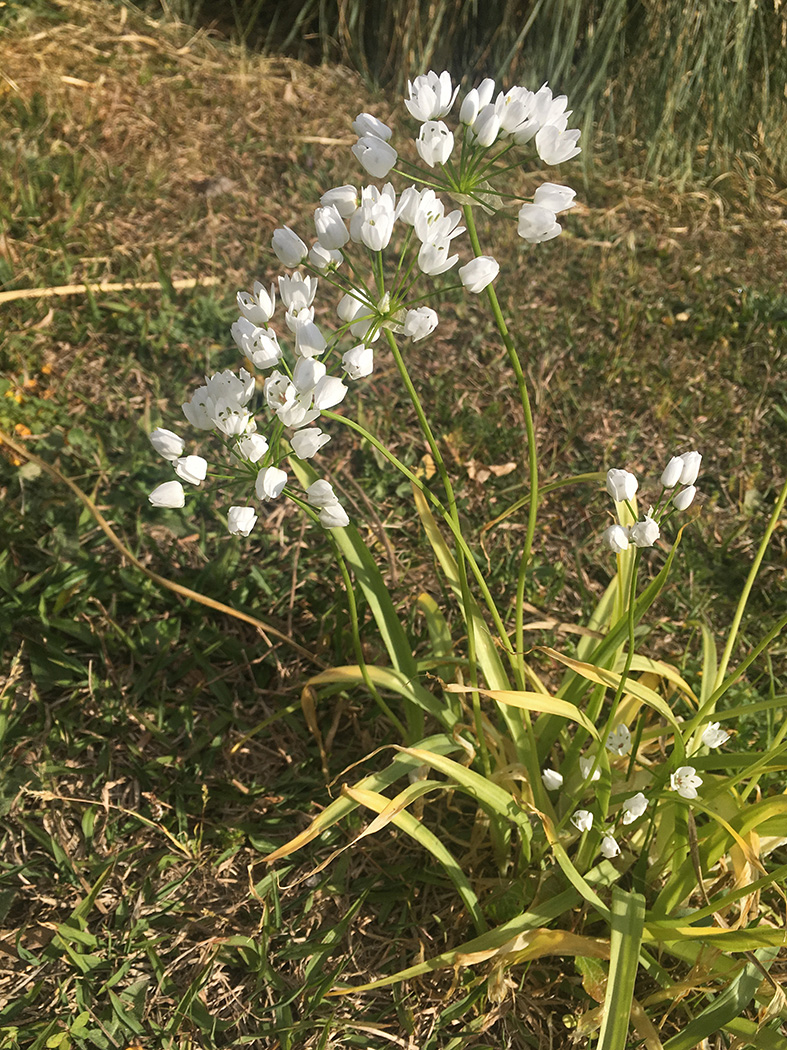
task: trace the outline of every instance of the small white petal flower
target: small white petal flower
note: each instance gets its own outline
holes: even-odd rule
[[[233,450],[233,455],[240,459],[247,460],[252,463],[258,462],[265,454],[268,450],[269,446],[267,439],[262,435],[255,433],[247,433],[239,437]]]
[[[517,231],[520,236],[529,243],[543,243],[559,235],[562,231],[562,227],[557,223],[555,213],[550,209],[534,204],[526,203],[519,209]]]
[[[433,167],[437,164],[444,165],[450,156],[454,145],[454,137],[452,133],[443,121],[428,121],[422,124],[420,132],[416,142],[416,148],[420,156],[429,167]]]
[[[493,257],[487,256],[479,256],[458,269],[458,273],[464,287],[471,293],[478,294],[496,279],[499,272],[499,265]]]
[[[701,738],[702,744],[710,748],[720,747],[728,740],[730,735],[726,730],[720,729],[720,722],[715,722],[709,724],[704,731]]]
[[[396,163],[398,155],[396,150],[383,140],[373,135],[365,135],[360,138],[352,148],[353,153],[367,172],[375,178],[382,178],[387,176]]]
[[[272,367],[281,359],[282,353],[276,333],[272,328],[255,326],[246,316],[242,316],[231,327],[231,334],[236,344],[250,362],[256,367],[262,370]]]
[[[273,249],[278,259],[287,267],[294,267],[300,264],[307,255],[308,251],[306,244],[287,226],[274,230],[272,241]]]
[[[182,508],[185,504],[185,493],[182,484],[177,481],[169,481],[160,485],[149,494],[149,501],[154,507],[161,508]]]
[[[550,165],[557,165],[576,156],[582,150],[576,144],[580,136],[580,130],[560,130],[556,125],[546,125],[539,130],[535,136],[536,148],[543,162]]]
[[[410,186],[401,193],[396,209],[395,218],[410,226],[414,225],[418,211],[421,199],[421,191],[417,190],[414,186]]]
[[[571,209],[577,204],[574,198],[577,192],[567,186],[551,183],[544,183],[535,190],[533,201],[535,205],[547,208],[556,214]]]
[[[684,486],[692,486],[697,479],[699,472],[702,459],[702,455],[696,451],[685,453],[680,457],[683,461],[684,466],[679,479],[679,483]]]
[[[420,307],[407,311],[404,324],[404,335],[416,342],[426,337],[434,331],[438,323],[438,316],[434,310],[428,307]]]
[[[424,273],[431,276],[438,275],[453,267],[458,260],[458,254],[450,255],[451,240],[427,242],[422,245],[417,258],[419,269]]]
[[[607,472],[606,487],[608,494],[617,502],[623,502],[633,499],[638,489],[638,480],[634,474],[624,470],[618,469],[612,469]]]
[[[320,202],[322,206],[334,205],[344,220],[350,218],[359,205],[358,190],[353,186],[348,184],[332,188],[322,195]]]
[[[613,552],[617,554],[621,553],[628,549],[629,545],[629,533],[626,527],[616,524],[607,528],[602,535],[602,542]]]
[[[624,801],[622,807],[622,824],[627,825],[632,823],[644,813],[648,805],[648,801],[644,793],[640,792]]]
[[[625,724],[621,723],[610,732],[607,737],[606,746],[609,751],[621,756],[627,755],[631,749],[631,734],[628,728]]]
[[[330,434],[325,434],[319,427],[310,427],[296,432],[292,437],[290,442],[296,456],[304,460],[312,458],[321,448],[331,440]]]
[[[267,324],[274,312],[276,299],[274,285],[270,286],[269,293],[260,282],[255,282],[252,294],[242,291],[237,292],[237,304],[242,315],[255,326],[259,327]]]
[[[686,510],[692,503],[696,495],[697,489],[693,484],[683,489],[674,496],[672,502],[676,509],[681,512]]]
[[[579,762],[580,770],[583,780],[586,780],[590,775],[596,762],[595,756],[580,757]],[[601,776],[601,772],[600,768],[596,768],[593,772],[590,782],[594,782],[599,780]]]
[[[392,130],[375,116],[365,112],[360,114],[352,124],[353,131],[360,137],[367,135],[371,135],[386,141],[390,140],[392,134]]]
[[[602,839],[600,846],[600,851],[606,859],[611,859],[620,854],[620,848],[615,838],[611,835],[607,834]]]
[[[338,502],[338,500],[330,483],[322,479],[320,479],[309,486],[306,491],[306,498],[310,505],[318,509],[320,509]]]
[[[430,70],[427,74],[416,77],[412,82],[408,81],[408,89],[409,99],[405,99],[405,106],[413,117],[420,122],[438,120],[450,111],[458,91],[458,85],[454,89],[449,71],[444,71],[439,75]]]
[[[173,462],[182,455],[185,445],[184,440],[177,434],[165,428],[156,428],[150,433],[149,438],[154,449],[165,459]]]
[[[334,407],[340,403],[346,395],[348,389],[339,377],[327,375],[318,381],[314,389],[314,408],[320,411],[326,410]]]
[[[309,252],[308,260],[313,267],[322,273],[327,273],[335,270],[341,265],[344,260],[343,254],[337,250],[329,250],[324,248],[319,242],[315,242]]]
[[[472,134],[478,145],[487,148],[493,145],[497,139],[501,128],[501,120],[494,104],[489,103],[481,108],[472,126]]]
[[[249,507],[234,506],[229,509],[228,516],[228,532],[233,535],[248,536],[252,530],[257,520],[257,516],[253,508]]]
[[[571,823],[581,832],[589,831],[593,823],[593,814],[589,811],[580,809],[575,811],[571,818]]]
[[[564,779],[560,773],[548,767],[542,771],[542,780],[546,789],[550,791],[558,790],[563,785]]]
[[[346,527],[349,523],[349,518],[344,509],[338,501],[337,501],[325,507],[320,511],[319,520],[324,528],[331,528]]]
[[[264,501],[279,498],[288,480],[286,472],[274,466],[270,466],[263,469],[258,473],[255,486],[255,491],[258,498]]]
[[[313,321],[307,320],[297,325],[295,331],[295,353],[303,358],[311,358],[322,354],[327,346],[326,340],[319,328]]]
[[[312,392],[317,384],[326,374],[327,370],[324,364],[310,357],[300,357],[293,372],[293,383],[299,393]]]
[[[698,797],[697,789],[703,782],[701,778],[696,775],[696,769],[691,766],[681,766],[671,776],[670,787],[685,799],[694,799]]]
[[[341,215],[335,205],[329,205],[315,209],[314,218],[316,231],[319,244],[327,250],[332,251],[340,249],[346,244],[350,237],[349,232]]]
[[[658,523],[648,514],[643,520],[636,523],[629,528],[629,537],[630,541],[640,548],[652,547],[660,537],[660,531]]]
[[[175,464],[175,471],[182,480],[195,485],[200,485],[206,476],[207,470],[207,462],[203,457],[196,455],[190,455],[178,459]]]
[[[470,126],[475,122],[481,107],[478,89],[472,88],[467,94],[463,100],[461,105],[459,118],[461,123]]]
[[[374,355],[372,347],[361,343],[345,352],[342,358],[342,366],[350,380],[357,380],[371,374],[374,367]]]
[[[684,467],[684,462],[681,456],[675,456],[670,459],[661,476],[661,483],[664,488],[671,489],[677,485]]]

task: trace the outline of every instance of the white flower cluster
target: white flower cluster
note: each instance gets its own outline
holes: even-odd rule
[[[533,143],[542,163],[555,166],[574,157],[581,151],[577,144],[581,131],[568,129],[567,96],[554,97],[546,83],[536,93],[520,85],[495,95],[495,80],[487,79],[466,94],[461,104],[457,132],[452,131],[443,120],[453,108],[458,92],[447,70],[440,74],[430,71],[408,83],[407,110],[421,125],[415,144],[417,154],[428,168],[443,167],[446,188],[470,195],[479,182],[478,171],[483,170],[483,182],[490,185],[495,175],[495,162],[510,150]],[[562,229],[556,218],[558,214],[573,207],[575,192],[570,188],[553,183],[545,183],[536,190],[533,201],[522,204],[518,217],[518,233],[529,243],[541,243],[559,235]],[[362,113],[352,126],[359,137],[352,151],[368,173],[378,178],[385,178],[399,161],[399,155],[391,144],[392,130],[372,114]],[[455,150],[458,137],[463,141],[458,171],[445,169]]]
[[[642,548],[654,546],[660,535],[660,525],[667,510],[666,493],[679,485],[685,486],[671,498],[673,510],[685,511],[694,500],[697,490],[694,484],[699,473],[702,457],[696,450],[671,458],[661,477],[662,495],[655,510],[652,506],[642,520],[630,525],[614,524],[605,530],[602,537],[604,544],[616,554],[624,552],[631,545]],[[607,474],[606,489],[616,503],[630,504],[638,490],[638,480],[633,473],[620,469],[610,469]]]

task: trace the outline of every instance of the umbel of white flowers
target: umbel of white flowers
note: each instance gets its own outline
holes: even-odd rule
[[[685,511],[691,505],[698,491],[694,485],[699,473],[702,457],[696,450],[671,458],[661,476],[662,491],[655,510],[652,506],[643,518],[631,525],[613,524],[604,531],[602,538],[605,545],[616,554],[620,554],[632,545],[642,548],[653,546],[660,537],[660,525],[666,514],[672,510]],[[638,490],[638,480],[634,474],[622,469],[610,469],[607,474],[606,488],[608,493],[617,504],[626,504],[634,515],[632,503]],[[668,493],[679,485],[684,486],[670,499]]]

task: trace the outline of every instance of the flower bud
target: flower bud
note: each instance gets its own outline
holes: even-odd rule
[[[629,537],[630,541],[640,548],[644,548],[653,546],[660,536],[660,531],[658,523],[651,516],[646,516],[643,520],[631,526],[629,530]]]
[[[320,202],[322,206],[334,205],[343,219],[347,219],[351,217],[359,205],[359,195],[355,186],[348,184],[332,188],[322,195]]]
[[[392,131],[387,125],[371,114],[365,112],[360,114],[352,124],[353,129],[359,138],[368,135],[374,136],[384,141],[389,141],[392,135]]]
[[[478,294],[495,280],[499,272],[499,265],[495,259],[489,256],[479,256],[458,269],[458,273],[464,287],[471,293]]]
[[[685,511],[691,504],[695,497],[697,490],[694,485],[690,485],[678,492],[673,498],[673,504],[678,511]]]
[[[600,846],[600,851],[606,859],[611,859],[620,854],[620,848],[614,837],[610,835],[605,835],[602,839]]]
[[[165,459],[173,462],[182,455],[185,445],[183,439],[175,433],[165,428],[156,428],[151,432],[149,436],[151,443],[155,450]]]
[[[349,239],[349,232],[338,210],[334,204],[315,209],[314,215],[315,225],[319,244],[329,251],[341,249]]]
[[[185,493],[183,487],[179,481],[169,481],[160,485],[149,494],[149,501],[154,507],[161,508],[179,508],[185,506]]]
[[[625,470],[613,468],[607,472],[606,489],[610,496],[617,502],[624,502],[633,499],[638,489],[638,482],[635,475]]]
[[[330,483],[322,479],[320,479],[309,486],[306,491],[306,498],[310,505],[319,509],[323,508],[339,501],[338,500]]]
[[[367,134],[361,137],[352,148],[353,153],[367,172],[375,178],[381,178],[386,177],[396,163],[398,156],[397,151],[386,142],[376,136]]]
[[[629,538],[628,529],[616,523],[605,530],[602,536],[602,541],[606,547],[616,554],[620,554],[629,548]]]
[[[344,509],[338,501],[325,507],[320,511],[319,520],[323,527],[328,528],[346,527],[349,523],[349,518]]]
[[[677,485],[684,467],[684,462],[681,456],[675,456],[670,459],[661,476],[661,483],[664,488],[671,489]]]
[[[680,457],[683,461],[684,466],[679,481],[680,484],[686,486],[692,486],[697,479],[702,459],[702,455],[696,451],[685,453]]]
[[[562,233],[562,227],[557,223],[555,214],[551,209],[535,204],[525,203],[520,209],[518,216],[518,224],[517,231],[520,236],[529,243],[542,243],[552,239]]]
[[[571,823],[581,832],[589,831],[592,827],[593,821],[593,814],[589,811],[579,809],[571,816]]]
[[[568,187],[552,183],[544,183],[535,190],[533,201],[535,205],[547,208],[556,214],[573,208],[576,203],[573,199],[576,195],[576,191]]]
[[[542,780],[546,789],[550,791],[558,790],[563,784],[564,778],[560,773],[550,768],[545,768],[542,772]]]
[[[175,470],[179,477],[191,484],[198,485],[205,479],[207,470],[207,462],[203,457],[196,455],[189,456],[180,458],[176,461]]]
[[[482,107],[472,127],[473,133],[478,144],[483,147],[491,147],[497,139],[501,125],[500,118],[496,111],[496,107],[491,103]]]
[[[229,509],[228,516],[228,532],[233,535],[248,536],[253,528],[257,520],[257,516],[253,508],[247,507],[234,506]]]
[[[294,267],[300,264],[307,255],[308,251],[307,245],[287,226],[274,230],[272,241],[273,249],[278,259],[287,267]]]
[[[255,486],[255,491],[258,498],[264,501],[278,498],[287,482],[287,476],[286,472],[274,466],[270,466],[263,469],[258,473]]]

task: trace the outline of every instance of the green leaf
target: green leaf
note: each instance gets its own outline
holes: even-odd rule
[[[625,1050],[643,932],[645,911],[645,899],[639,894],[624,891],[614,886],[612,893],[610,951],[610,965],[603,1011],[603,1017],[599,1039],[598,1050]]]

